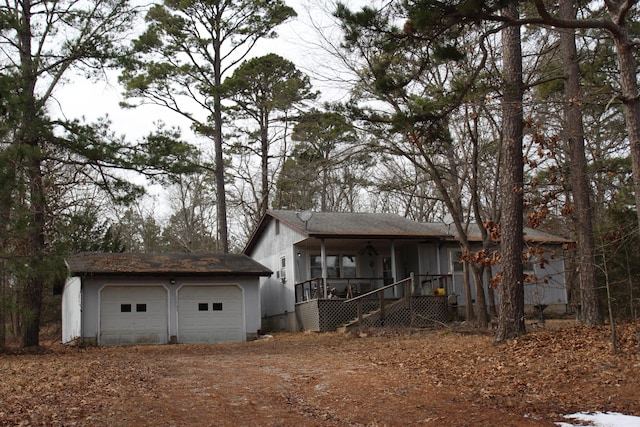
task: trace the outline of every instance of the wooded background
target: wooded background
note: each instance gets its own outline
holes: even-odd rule
[[[77,251],[188,252],[238,252],[266,209],[391,212],[419,221],[446,221],[458,230],[465,261],[477,289],[489,265],[500,263],[501,275],[492,279],[502,302],[496,314],[480,304],[466,313],[481,326],[498,316],[497,343],[525,334],[522,287],[524,262],[544,263],[535,248],[525,248],[521,230],[525,224],[576,240],[566,259],[572,307],[587,325],[601,324],[605,318],[635,319],[639,300],[640,100],[637,83],[638,2],[634,1],[582,2],[563,0],[557,5],[536,1],[385,1],[354,9],[339,3],[325,3],[323,19],[332,21],[331,34],[324,25],[311,26],[325,55],[341,67],[340,73],[304,69],[304,60],[274,53],[254,55],[257,42],[276,37],[279,26],[295,20],[298,12],[281,0],[196,0],[143,5],[122,0],[25,1],[0,4],[0,346],[19,336],[22,347],[39,345],[39,325],[59,319],[59,291],[67,274],[63,257]],[[93,121],[51,113],[56,106],[65,111],[57,92],[80,78],[100,81],[115,71],[129,109],[151,104],[166,110],[156,129],[138,140],[130,140],[106,118]],[[473,252],[465,236],[470,223],[483,223],[485,251]],[[312,82],[351,88],[344,98],[327,100]],[[163,186],[169,202],[160,206],[143,197],[148,184]],[[494,241],[501,241],[500,253],[490,253]],[[188,123],[188,130],[171,124]]]

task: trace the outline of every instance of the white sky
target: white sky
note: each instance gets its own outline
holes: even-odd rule
[[[340,61],[326,52],[327,40],[336,44],[341,40],[340,31],[335,25],[331,14],[335,8],[335,0],[285,0],[287,4],[295,9],[299,16],[276,28],[279,38],[260,41],[251,53],[252,58],[270,53],[276,53],[295,63],[299,70],[311,77],[314,90],[321,91],[321,102],[336,101],[346,96],[347,86],[336,81],[345,77]],[[118,74],[114,72],[108,76],[108,81],[90,81],[79,77],[56,91],[56,99],[59,105],[51,104],[51,114],[63,114],[67,119],[82,118],[88,122],[107,116],[112,121],[112,129],[116,134],[123,135],[130,142],[138,141],[155,129],[154,123],[160,120],[168,127],[181,127],[183,138],[203,149],[201,143],[189,128],[190,123],[178,115],[160,106],[147,105],[133,109],[123,109],[118,105],[123,100],[121,96],[122,89],[117,82]],[[150,186],[148,190],[153,206],[158,199],[161,205],[166,205],[166,193],[160,186]],[[366,4],[370,4],[381,0],[340,0],[354,11]]]
[[[337,59],[331,57],[322,47],[324,43],[316,30],[321,27],[325,36],[334,42],[339,42],[340,38],[339,29],[332,25],[330,13],[335,7],[332,0],[286,0],[287,4],[296,10],[298,17],[278,27],[279,38],[261,41],[251,53],[253,57],[271,53],[276,53],[295,63],[298,69],[310,76],[315,90],[321,91],[323,95],[322,101],[337,100],[344,96],[346,92],[345,86],[331,80],[345,76],[340,71],[341,65]],[[134,109],[123,110],[119,106],[122,90],[117,81],[117,74],[109,75],[109,81],[91,82],[80,78],[58,90],[57,95],[61,109],[67,118],[77,118],[84,117],[89,121],[108,115],[113,123],[113,128],[117,133],[126,135],[127,139],[135,141],[155,129],[154,122],[160,119],[170,126],[176,125],[182,127],[184,136],[190,135],[187,122],[176,114],[158,106],[145,106]],[[358,10],[362,5],[372,3],[361,0],[342,0],[353,10]]]

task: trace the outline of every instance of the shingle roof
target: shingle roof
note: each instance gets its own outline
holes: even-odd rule
[[[454,226],[441,223],[425,223],[412,220],[390,213],[309,212],[311,216],[307,222],[303,221],[299,212],[288,210],[268,210],[257,226],[244,249],[243,253],[251,253],[268,223],[274,219],[278,220],[308,237],[325,238],[426,238],[445,240],[456,240],[457,234]],[[559,244],[570,242],[570,240],[534,229],[524,228],[525,240],[538,243]],[[477,225],[472,225],[469,239],[478,242],[481,238]]]
[[[119,275],[123,274],[134,275],[152,275],[163,274],[206,276],[225,276],[229,275],[240,276],[268,276],[273,273],[261,264],[243,254],[193,254],[177,253],[155,254],[133,253],[80,253],[70,256],[65,260],[70,273],[79,275],[90,274]]]
[[[433,224],[417,222],[392,213],[353,213],[331,212],[313,212],[311,217],[306,224],[300,218],[297,212],[286,210],[271,210],[267,213],[310,236],[373,236],[396,237],[442,237],[448,235],[445,231]]]
[[[549,233],[542,231],[542,230],[525,227],[523,230],[524,236],[524,240],[528,242],[558,244],[573,242],[571,240]],[[457,239],[458,234],[454,226],[441,223],[430,223],[435,229],[440,228],[444,234],[448,232],[451,238]],[[482,239],[478,225],[474,223],[470,225],[467,234],[469,241],[480,241]]]

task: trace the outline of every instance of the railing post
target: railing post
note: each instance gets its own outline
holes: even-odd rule
[[[414,280],[415,280],[414,274],[412,271],[410,274],[410,281],[406,282],[405,285],[405,296],[408,301],[410,297],[414,292],[415,288],[414,286],[415,284]]]
[[[410,319],[409,322],[409,326],[412,326],[414,316],[413,309],[411,302],[411,297],[412,291],[414,284],[414,274],[415,273],[411,272],[409,281],[405,281],[404,287],[405,289],[405,301],[406,305],[409,310]]]
[[[384,325],[385,313],[384,295],[384,291],[378,293],[379,295],[380,313],[380,317],[382,324],[383,325]]]

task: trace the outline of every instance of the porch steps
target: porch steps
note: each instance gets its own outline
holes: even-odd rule
[[[402,298],[385,305],[385,316],[383,320],[381,312],[379,308],[363,314],[362,325],[360,325],[357,317],[342,325],[337,328],[337,331],[343,333],[349,332],[361,326],[369,327],[394,326],[409,326],[401,319],[409,319],[410,324],[410,310],[407,306],[406,299]]]

